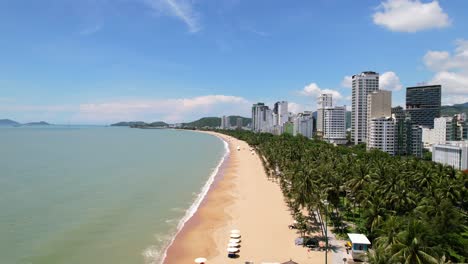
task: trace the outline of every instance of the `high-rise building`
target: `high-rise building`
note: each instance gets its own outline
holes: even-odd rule
[[[269,119],[268,115],[270,111],[267,111],[270,109],[263,103],[257,103],[252,106],[252,131],[257,132],[265,132],[266,128],[268,124],[266,123],[270,120]]]
[[[440,117],[441,103],[441,85],[428,85],[430,86],[425,86],[407,87],[406,94],[406,111],[411,118],[414,125],[418,125],[431,128],[434,128],[434,118]]]
[[[422,126],[414,125],[410,117],[406,112],[401,106],[391,108],[392,117],[395,121],[395,155],[411,155],[422,158],[422,150],[423,146],[422,139]]]
[[[324,120],[324,108],[328,108],[333,106],[332,98],[332,94],[321,94],[318,99],[318,103],[317,116],[316,128],[317,132],[323,132]]]
[[[284,123],[288,121],[288,102],[286,101],[279,101],[274,104],[273,112],[274,114],[274,124],[272,125],[276,125],[283,126]]]
[[[238,129],[242,129],[243,127],[243,119],[242,117],[238,117],[236,120],[236,128]]]
[[[221,124],[220,128],[222,129],[226,129],[230,128],[230,120],[228,116],[222,116],[221,119]]]
[[[468,169],[468,141],[451,141],[444,144],[437,144],[433,145],[432,150],[432,161],[440,163],[451,166],[459,170],[464,170]]]
[[[311,111],[305,111],[302,113],[298,113],[294,121],[293,131],[293,135],[297,135],[300,134],[308,138],[312,138],[314,129],[313,124],[314,119]]]
[[[370,71],[366,71],[356,75],[352,76],[352,100],[351,123],[351,139],[354,144],[366,143],[367,125],[367,106],[368,94],[373,92],[379,90],[379,74],[375,72]]]
[[[391,117],[378,117],[370,120],[368,124],[369,126],[368,142],[366,146],[368,150],[374,149],[378,149],[391,155],[395,155],[396,128],[396,124],[395,120]]]
[[[433,132],[434,142],[438,144],[443,144],[447,141],[453,141],[457,140],[457,120],[453,117],[449,117],[445,116],[443,117],[435,118],[434,121],[434,127]]]
[[[323,139],[330,143],[343,144],[347,144],[346,131],[346,106],[336,106],[334,107],[328,107],[323,109]]]
[[[375,118],[386,117],[390,117],[391,115],[392,94],[391,91],[383,90],[378,90],[368,94],[367,105],[367,135],[369,132],[370,127],[369,123],[371,119]]]

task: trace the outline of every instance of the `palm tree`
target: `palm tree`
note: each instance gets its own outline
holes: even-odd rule
[[[427,231],[422,222],[418,220],[411,219],[407,226],[405,230],[399,233],[397,238],[398,242],[391,247],[393,253],[390,259],[393,262],[400,262],[404,264],[428,264],[437,263],[437,259],[434,255],[434,249],[427,246],[424,240]]]

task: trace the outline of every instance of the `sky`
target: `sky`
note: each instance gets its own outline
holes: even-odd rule
[[[350,106],[350,76],[368,70],[380,72],[380,88],[393,91],[392,105],[405,105],[405,87],[426,83],[442,85],[442,104],[468,103],[468,1],[464,0],[303,0],[291,1],[267,0],[0,0],[0,118],[8,118],[23,122],[43,120],[59,124],[104,124],[126,120],[184,122],[207,116],[236,115],[250,116],[251,105],[259,101],[272,105],[275,101],[287,100],[292,112],[317,109],[317,96],[321,93],[333,93],[335,104]]]

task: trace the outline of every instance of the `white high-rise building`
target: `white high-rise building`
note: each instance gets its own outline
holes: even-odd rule
[[[443,164],[451,166],[459,170],[464,170],[468,169],[468,141],[450,141],[443,144],[437,144],[433,145],[432,150],[432,161]]]
[[[374,118],[370,120],[369,129],[368,142],[366,146],[368,150],[374,149],[378,149],[385,152],[389,153],[391,155],[395,155],[396,131],[396,125],[395,120],[391,117],[380,117],[378,118]]]
[[[456,120],[452,117],[448,117],[444,116],[446,117],[442,117],[436,118],[434,120],[434,127],[433,131],[434,141],[437,144],[443,144],[447,141],[452,141],[457,139],[455,138],[456,132]]]
[[[283,126],[288,120],[289,113],[288,112],[288,102],[286,101],[279,101],[281,102],[276,102],[274,105],[273,113],[275,114],[274,122],[274,126],[275,125]]]
[[[267,105],[266,107],[264,103],[257,103],[252,106],[252,131],[255,132],[264,132],[265,129],[268,117],[267,116],[267,110],[269,110],[268,106]]]
[[[346,106],[336,106],[334,107],[328,107],[323,109],[323,137],[327,142],[339,144],[347,144],[346,133]]]
[[[230,128],[230,124],[229,120],[230,121],[228,116],[222,116],[221,119],[221,124],[220,128],[223,129],[228,129]]]
[[[317,119],[316,125],[317,127],[317,131],[319,132],[323,132],[324,120],[324,109],[326,108],[333,107],[332,94],[321,94],[318,99]]]
[[[303,112],[305,113],[300,113],[295,117],[293,125],[293,135],[297,135],[300,134],[308,138],[312,138],[313,136],[313,117],[312,112],[308,111]]]
[[[351,124],[351,140],[356,144],[362,143],[366,143],[367,133],[367,105],[368,95],[373,92],[379,90],[379,74],[375,72],[370,71],[366,71],[356,75],[352,76],[352,101]]]

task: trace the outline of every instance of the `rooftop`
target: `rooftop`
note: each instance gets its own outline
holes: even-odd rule
[[[365,244],[370,245],[371,243],[368,239],[364,234],[348,233],[348,236],[352,243],[361,244]]]

